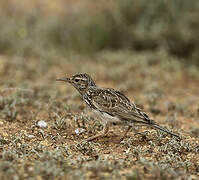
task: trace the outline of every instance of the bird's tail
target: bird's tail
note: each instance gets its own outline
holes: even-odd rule
[[[152,124],[153,127],[167,133],[178,138],[179,139],[181,139],[180,136],[162,127],[156,124]]]

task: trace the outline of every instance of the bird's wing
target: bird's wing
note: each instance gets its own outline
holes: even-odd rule
[[[98,93],[92,97],[92,102],[94,106],[102,112],[105,112],[112,116],[115,116],[122,120],[120,121],[124,121],[127,123],[131,123],[150,124],[154,124],[155,122],[149,119],[149,117],[132,103],[130,101],[127,97],[120,92],[116,91],[112,89],[103,89],[105,90],[100,90],[99,93]]]

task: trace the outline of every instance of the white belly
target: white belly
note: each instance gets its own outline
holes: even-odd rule
[[[112,123],[116,122],[114,123],[121,122],[117,117],[114,117],[104,112],[103,113],[99,111],[95,110],[94,109],[94,113],[105,123]]]

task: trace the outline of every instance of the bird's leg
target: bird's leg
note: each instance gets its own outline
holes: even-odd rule
[[[127,134],[130,130],[132,127],[133,126],[129,126],[125,132],[123,136],[120,140],[120,142],[123,141]]]
[[[101,133],[86,139],[88,141],[90,141],[96,139],[100,137],[104,137],[108,134],[109,128],[109,126],[110,124],[106,122],[104,125],[103,130],[103,132]]]

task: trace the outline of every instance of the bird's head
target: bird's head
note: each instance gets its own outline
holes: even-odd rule
[[[93,80],[88,74],[84,73],[85,74],[81,73],[79,74],[74,75],[71,77],[66,77],[55,79],[58,81],[64,81],[69,83],[73,85],[81,94],[86,91],[89,87],[94,86],[96,86],[94,81]]]

